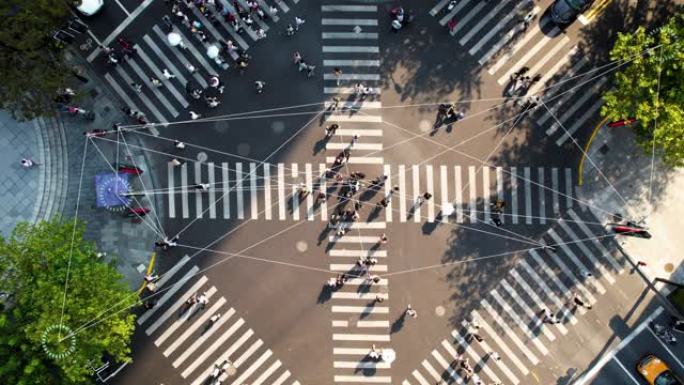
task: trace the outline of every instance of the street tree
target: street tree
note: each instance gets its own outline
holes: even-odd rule
[[[684,17],[680,13],[658,29],[649,32],[642,26],[632,33],[620,33],[610,55],[611,59],[625,65],[616,73],[615,86],[605,94],[602,115],[613,121],[635,117],[638,121],[635,128],[639,142],[650,154],[653,144],[666,164],[677,166],[684,164]]]
[[[10,111],[17,119],[30,119],[36,116],[48,115],[54,111],[50,102],[57,90],[64,87],[69,68],[64,64],[63,51],[51,37],[51,31],[63,24],[69,13],[67,2],[63,0],[2,0],[0,4],[0,80],[0,108]]]
[[[129,360],[130,351],[129,342],[134,329],[134,315],[127,310],[137,302],[135,293],[130,291],[113,265],[101,262],[97,257],[95,244],[82,238],[86,226],[80,222],[61,222],[55,220],[32,225],[20,223],[7,238],[0,237],[0,292],[5,293],[0,312],[0,376],[3,384],[24,385],[34,384],[49,385],[88,384],[93,377],[91,368],[100,366],[106,354],[120,362]]]

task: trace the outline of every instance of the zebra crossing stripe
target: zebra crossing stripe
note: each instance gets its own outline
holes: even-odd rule
[[[143,37],[143,39],[147,45],[152,51],[164,64],[176,77],[179,81],[181,85],[187,83],[187,80],[181,71],[174,65],[173,61],[169,60],[165,53],[156,45],[150,36],[146,34]],[[154,64],[143,51],[143,55],[139,55],[145,62],[149,62],[148,65],[151,69]],[[165,79],[161,73],[158,74],[159,79]],[[172,83],[169,80],[168,83]]]
[[[568,92],[564,94],[559,98],[556,99],[556,103],[545,112],[536,122],[538,126],[543,126],[546,121],[562,107],[567,106],[573,94]],[[586,64],[588,64],[588,60],[583,57],[569,70],[564,74],[568,77],[573,76],[575,73]],[[552,94],[559,90],[559,87],[555,87],[547,90],[546,93],[548,94]],[[536,83],[535,86],[539,85],[539,83]],[[577,50],[576,46],[574,50]]]
[[[279,17],[275,14],[271,14],[270,11],[268,4],[266,4],[264,0],[256,0],[261,9],[264,13],[266,15],[272,19],[275,24],[279,21]]]
[[[472,224],[473,223],[477,222],[477,183],[476,179],[477,173],[475,166],[468,166],[468,177],[469,199],[470,220]]]
[[[575,254],[553,229],[549,229],[549,234],[553,239],[559,246],[566,256],[570,257],[570,259],[574,264],[580,272],[580,276],[584,272],[590,272],[590,270],[579,260]],[[601,294],[605,294],[606,291],[602,284],[597,280],[590,277],[585,277],[583,281],[589,281],[594,288]],[[573,239],[574,242],[578,239]]]
[[[528,265],[526,261],[521,260],[520,265],[542,290],[546,296],[553,302],[557,309],[556,314],[561,311],[563,314],[561,318],[569,320],[571,324],[577,324],[577,320],[573,313],[568,310],[565,305],[549,287],[543,279]],[[514,270],[511,270],[511,274],[518,284],[522,285],[527,282],[522,278],[518,272]],[[535,293],[530,289],[526,290],[531,293]],[[538,300],[539,304],[543,304],[542,300]],[[556,325],[562,325],[561,323]]]
[[[156,331],[164,322],[177,312],[180,307],[185,302],[185,298],[180,298],[174,303],[145,330],[146,335],[150,335]],[[169,290],[165,294],[158,303],[159,307],[169,299],[171,295],[180,289],[199,269],[195,265],[180,281]],[[203,276],[193,284],[187,291],[190,292],[197,292],[208,280],[207,276]],[[194,305],[193,307],[187,311],[195,311]]]
[[[270,172],[271,165],[268,163],[263,163],[262,168],[263,168],[264,182],[264,190],[265,220],[272,220],[272,205]]]
[[[558,196],[559,188],[559,181],[558,168],[553,167],[552,170],[552,199],[553,213],[557,215],[560,211],[559,200]]]
[[[330,271],[337,272],[347,272],[355,268],[357,266],[354,264],[330,264]],[[387,265],[375,265],[368,268],[367,267],[367,271],[372,273],[375,272],[388,272]]]
[[[333,229],[339,227],[347,229],[384,229],[387,227],[386,222],[339,222],[336,226],[331,223],[328,224],[328,228]]]
[[[289,8],[286,3],[281,0],[274,0],[274,1],[282,10],[285,13],[289,12]]]
[[[548,355],[548,350],[541,342],[529,327],[511,307],[501,296],[495,288],[490,293],[494,299],[509,317],[509,318],[515,322],[520,329],[540,352],[544,355]],[[485,300],[483,300],[483,305],[487,311],[495,312],[492,306]],[[496,313],[496,315],[502,323],[502,327],[504,327],[502,318]]]
[[[502,287],[514,301],[525,313],[533,322],[533,329],[540,329],[545,336],[547,338],[551,341],[555,341],[555,336],[548,328],[543,326],[543,320],[538,317],[532,309],[528,306],[526,302],[522,300],[520,296],[517,292],[506,280],[507,279],[503,279],[500,283]]]
[[[528,94],[533,95],[537,93],[546,83],[549,79],[555,75],[561,67],[567,64],[570,60],[577,52],[577,46],[573,46],[563,57],[557,60],[549,71],[545,72],[541,79],[529,89]],[[583,62],[587,59],[583,56],[580,62]],[[566,76],[571,76],[570,74],[566,73]]]
[[[326,122],[334,122],[357,123],[382,123],[382,116],[366,115],[351,115],[335,114],[330,114],[326,116]]]
[[[437,350],[433,350],[431,353],[433,357],[442,367],[457,384],[465,384],[461,378],[455,370],[451,366],[446,360]]]
[[[556,42],[553,46],[540,60],[536,61],[535,65],[530,68],[529,73],[538,73],[545,64],[561,50],[566,44],[570,42],[570,40],[567,36],[563,36],[560,40]]]
[[[345,320],[333,320],[332,322],[332,326],[335,327],[347,327],[349,326],[349,322]],[[334,293],[332,294],[336,294],[338,293]]]
[[[618,274],[622,274],[624,270],[623,266],[618,263],[612,255],[596,237],[596,234],[593,234],[588,227],[574,211],[575,210],[569,209],[568,213],[573,220],[578,225],[585,235],[595,246],[600,252],[602,257],[606,259],[617,273]]]
[[[194,309],[188,309],[188,311],[185,311],[183,315],[177,319],[168,327],[164,331],[154,342],[155,346],[159,346],[175,332],[182,324],[187,323],[192,315],[198,311]],[[212,296],[217,292],[216,288],[212,286],[206,293],[207,299],[211,299]],[[212,313],[206,311],[202,318],[208,318]],[[218,306],[215,303],[212,309],[217,310]]]
[[[566,202],[566,208],[570,208],[573,206],[572,191],[572,172],[570,168],[565,168],[565,174]]]
[[[518,2],[513,10],[509,12],[492,28],[469,50],[469,54],[473,56],[494,36],[498,34],[501,29],[507,25],[510,20],[514,17],[519,17],[519,10],[524,6],[528,4],[532,0],[523,0],[525,1]],[[515,29],[520,28],[521,24],[516,24]],[[493,12],[491,15],[494,16]]]
[[[230,212],[230,196],[229,173],[228,162],[222,162],[221,166],[222,176],[222,192],[221,201],[223,205],[223,218],[226,219],[230,218],[231,213]]]
[[[386,328],[390,327],[390,324],[388,320],[374,321],[366,321],[360,320],[356,323],[357,328]],[[377,295],[381,296],[383,298],[387,299],[389,296],[385,293],[378,293]]]
[[[505,343],[502,338],[499,337],[491,326],[486,322],[475,309],[472,313],[476,320],[477,319],[481,326],[486,332],[496,343],[500,347],[501,351],[507,355],[509,360],[519,369],[522,374],[526,376],[529,372],[529,371]],[[504,324],[503,328],[507,331]]]
[[[546,210],[545,189],[547,188],[544,182],[545,175],[543,166],[537,169],[538,173],[539,200],[539,216],[540,224],[546,224]]]
[[[198,63],[210,74],[217,72],[204,58],[204,56],[197,50],[193,44],[186,44],[187,49],[193,56]],[[179,28],[173,30],[180,35],[185,42],[190,42],[182,32]],[[179,49],[178,47],[175,49]]]
[[[388,299],[388,293],[376,293],[364,292],[360,293],[356,292],[333,292],[331,298],[336,299],[341,299],[364,300],[372,300],[376,299],[376,296],[384,299]],[[384,323],[389,321],[377,321]]]
[[[182,216],[184,219],[189,218],[189,213],[188,192],[188,188],[187,163],[183,163],[180,170],[181,172],[181,184]]]
[[[159,39],[164,42],[169,49],[184,66],[186,66],[190,63],[180,51],[180,48],[178,47],[171,46],[168,42],[166,35],[157,25],[153,25],[153,30]],[[192,74],[194,79],[204,88],[205,88],[209,85],[204,78],[198,72],[194,72],[196,73]],[[149,38],[148,44],[153,44],[152,40]],[[181,73],[179,71],[175,71],[176,76]],[[170,64],[170,61],[166,62]],[[161,52],[161,50],[158,51]],[[171,68],[171,66],[168,67]]]
[[[504,182],[503,171],[502,167],[496,167],[496,181],[497,199],[504,201],[505,201],[504,186]],[[503,223],[505,223],[505,215],[501,215],[499,220]]]
[[[355,32],[322,32],[321,35],[322,39],[367,39],[378,40],[378,33],[362,32],[357,33]]]
[[[573,283],[578,290],[585,296],[590,303],[595,303],[596,299],[591,292],[591,291],[586,288],[584,284],[563,261],[556,252],[553,252],[549,250],[545,250],[546,254],[549,255],[565,274],[569,278],[573,281]]]
[[[383,362],[362,361],[358,362],[354,361],[334,361],[333,366],[334,368],[347,369],[357,369],[361,370],[366,369],[390,369],[391,367],[389,363]]]
[[[533,215],[532,211],[531,178],[531,169],[528,167],[524,167],[524,175],[525,181],[524,179],[525,202],[525,214],[526,224],[532,224],[532,217]]]
[[[441,206],[439,207],[444,207],[450,204],[448,197],[448,192],[447,167],[443,165],[440,165],[440,178]],[[449,223],[449,216],[442,212],[441,219],[442,223]]]
[[[381,306],[332,306],[332,312],[335,313],[365,314],[389,314],[389,308]]]
[[[195,189],[196,212],[197,218],[203,218],[202,198],[203,192],[199,189]],[[202,183],[201,176],[201,162],[194,162],[194,181],[196,185]],[[187,189],[189,186],[184,187]]]
[[[534,292],[526,281],[522,279],[515,269],[513,269],[509,272],[517,284],[521,287],[524,292],[528,294],[534,303],[534,309],[537,309],[539,311],[544,308],[548,308],[536,293]],[[564,335],[568,332],[564,325],[561,323],[556,323],[555,325],[558,330]],[[544,287],[542,288],[550,299],[551,296],[548,292],[548,287]],[[559,308],[562,308],[562,304],[558,301]],[[532,314],[535,314],[533,310]]]
[[[235,189],[237,200],[236,199],[237,209],[237,219],[244,219],[244,192],[243,183],[244,177],[242,163],[240,162],[236,162],[235,167]]]
[[[251,27],[246,24],[242,18],[237,18],[238,22],[244,30],[250,37],[252,41],[256,41],[257,39],[256,35],[254,31]],[[224,0],[220,0],[228,10],[230,12],[235,15],[239,13],[237,11],[229,1]],[[245,9],[249,9],[248,5],[247,8],[241,1],[241,6]]]
[[[379,46],[328,46],[324,45],[322,48],[322,53],[379,53]]]
[[[444,16],[438,21],[441,26],[445,26],[449,20],[450,20],[464,7],[471,1],[469,0],[462,0],[458,2],[458,3],[452,10],[451,12]]]
[[[320,162],[319,167],[319,175],[320,185],[319,190],[327,195],[327,186],[326,169],[326,165]],[[323,221],[328,221],[327,214],[327,196],[323,199],[321,199],[319,204],[321,219]]]
[[[517,167],[511,167],[510,179],[511,191],[511,219],[513,224],[518,224],[518,199],[517,192],[518,188],[517,175]]]
[[[422,218],[421,211],[421,205],[418,204],[417,197],[421,196],[420,189],[420,185],[419,181],[420,177],[419,165],[412,165],[413,179],[413,199],[411,202],[413,205],[411,210],[413,217],[415,223],[420,223]]]
[[[336,130],[334,135],[339,136],[346,136],[350,137],[356,135],[367,137],[381,137],[383,134],[381,129],[363,129],[359,128],[347,129],[340,129],[342,128]]]
[[[292,212],[293,220],[297,221],[300,219],[299,206],[300,202],[299,198],[298,185],[293,183],[291,187],[292,191]],[[292,162],[291,167],[291,178],[298,178],[299,176],[298,164]]]
[[[184,98],[176,88],[174,84],[171,80],[168,80],[164,77],[162,72],[148,56],[140,46],[136,45],[137,50],[136,52],[138,57],[140,57],[150,70],[155,74],[156,78],[160,80],[174,97],[181,105],[183,108],[187,108],[189,106],[189,102]],[[178,116],[177,112],[174,116]]]
[[[464,219],[463,206],[463,200],[462,177],[462,173],[461,166],[454,166],[455,184],[455,195],[456,193],[454,205],[456,209],[457,219],[457,223],[463,223]]]
[[[433,165],[426,165],[426,173],[427,193],[434,197],[434,184]],[[428,222],[435,222],[435,207],[434,203],[436,198],[427,200]]]
[[[254,219],[258,219],[258,207],[257,184],[257,167],[256,163],[250,162],[250,186],[251,192],[250,190],[251,218]]]
[[[377,60],[362,60],[358,59],[350,60],[336,59],[338,60],[328,59],[323,60],[323,66],[341,66],[360,67],[379,67],[381,61]],[[347,91],[346,93],[354,93],[354,89],[350,87],[343,89]],[[338,92],[336,91],[331,93]]]
[[[351,382],[356,383],[360,382],[367,383],[391,383],[391,376],[374,376],[356,375],[358,376],[350,375],[334,375],[334,381],[337,382],[347,383]]]
[[[548,24],[550,18],[543,18],[538,26],[533,27],[530,31],[509,50],[488,70],[489,74],[493,75],[502,67],[525,45],[539,32]],[[512,69],[516,67],[518,63],[512,67]]]
[[[427,380],[423,377],[421,373],[416,370],[415,369],[412,373],[413,375],[418,381],[421,385],[430,385]]]
[[[246,50],[250,47],[249,46],[247,42],[242,38],[242,36],[235,31],[232,26],[228,25],[224,18],[220,17],[219,17],[217,18],[216,18],[226,31],[231,35],[232,39],[233,40],[237,42],[241,49]]]
[[[285,194],[285,187],[284,164],[280,163],[277,165],[278,177],[278,190],[279,212],[279,220],[285,220],[286,217],[285,212],[286,207]]]
[[[386,342],[390,342],[390,336],[387,334],[355,334],[337,333],[333,335],[333,341],[365,341]]]
[[[440,381],[444,380],[441,375],[437,371],[427,360],[422,360],[422,365],[428,373],[432,376],[435,381]]]
[[[526,51],[525,55],[521,58],[502,75],[497,81],[498,85],[502,85],[509,80],[511,75],[519,68],[526,63],[544,47],[550,40],[558,35],[560,31],[557,26],[546,35],[530,49]]]
[[[280,385],[290,376],[290,372],[289,371],[285,371],[275,382],[274,381],[272,385]]]
[[[375,5],[321,5],[321,12],[377,12],[377,6]]]
[[[380,81],[380,74],[368,74],[358,73],[344,74],[338,75],[331,73],[326,73],[322,76],[324,80],[355,80],[376,81]]]
[[[566,141],[571,138],[572,134],[574,134],[580,126],[584,124],[592,115],[596,114],[603,104],[603,99],[599,97],[580,117],[575,120],[573,125],[556,141],[557,146],[561,146]]]
[[[175,194],[174,187],[175,189],[174,175],[175,167],[172,163],[167,163],[167,174],[169,190],[168,196],[169,218],[176,218],[175,205]]]
[[[350,147],[355,150],[382,150],[382,143],[357,143]],[[349,148],[350,146],[349,143],[329,142],[326,145],[326,150],[343,150]]]
[[[356,90],[352,87],[324,87],[324,93],[327,94],[356,94]],[[370,93],[371,94],[376,95],[380,95],[382,91],[378,88],[373,88]]]
[[[253,343],[242,355],[235,360],[234,364],[236,368],[240,368],[247,360],[251,356],[263,345],[263,340],[259,339]]]
[[[321,24],[325,26],[367,26],[377,26],[378,24],[377,19],[353,19],[331,18],[322,18]]]
[[[353,257],[357,258],[360,257],[383,258],[387,257],[387,250],[359,250],[337,249],[333,249],[329,251],[329,256],[334,257]]]
[[[584,242],[576,242],[575,245],[579,247],[586,257],[589,258],[592,263],[599,271],[602,277],[611,285],[615,283],[615,280],[609,272],[605,268],[596,258],[591,250],[586,246]],[[565,232],[573,238],[573,240],[579,240],[579,237],[564,219],[560,218],[558,221],[559,225],[563,228]]]
[[[392,222],[392,217],[393,207],[392,200],[390,200],[386,209],[385,210],[385,222]],[[384,165],[384,171],[383,175],[386,176],[388,181],[392,181],[391,174],[391,165]],[[386,196],[391,196],[392,192],[392,188],[391,183],[385,183],[385,192]]]
[[[278,369],[282,364],[280,360],[276,360],[273,364],[256,379],[250,384],[254,385],[260,385]]]
[[[499,11],[510,2],[506,1],[500,1],[496,7],[487,13],[484,17],[481,17],[476,25],[470,28],[468,33],[464,37],[459,40],[459,45],[463,46],[478,32],[482,29],[483,26],[496,16]],[[463,19],[462,23],[467,23],[467,20]],[[509,13],[516,14],[515,10]],[[498,24],[496,25],[501,25],[501,20]],[[483,2],[479,3],[484,6]]]
[[[364,355],[362,356],[368,355],[369,351],[369,349],[365,348],[346,348],[334,347],[333,350],[333,354],[336,355]]]
[[[208,182],[210,186],[208,193],[209,202],[208,203],[209,212],[209,216],[212,220],[216,218],[216,205],[217,203],[215,197],[215,166],[213,162],[207,163],[208,169]]]
[[[400,222],[406,222],[407,219],[406,214],[406,184],[405,165],[401,164],[403,165],[399,165],[399,184],[400,188],[399,201],[399,208]]]

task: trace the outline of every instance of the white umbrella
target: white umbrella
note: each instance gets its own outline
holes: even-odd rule
[[[167,35],[167,39],[170,45],[172,46],[176,46],[180,44],[181,44],[182,40],[181,36],[177,33],[173,32],[171,32]]]
[[[441,208],[442,214],[443,216],[447,217],[451,215],[452,215],[455,210],[453,204],[449,203],[444,203]]]
[[[214,45],[210,45],[207,49],[207,54],[209,58],[213,59],[219,56],[219,49],[218,47]]]
[[[392,349],[383,349],[382,354],[382,360],[387,363],[390,364],[396,359],[396,352]]]

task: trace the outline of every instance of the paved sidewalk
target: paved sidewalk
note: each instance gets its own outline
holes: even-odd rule
[[[153,215],[145,217],[147,224],[124,217],[122,213],[96,207],[95,174],[112,171],[107,161],[113,165],[117,159],[117,144],[96,139],[88,145],[84,160],[84,145],[87,140],[83,133],[97,128],[109,129],[114,122],[126,122],[125,118],[112,97],[88,73],[84,72],[85,76],[92,79],[87,83],[74,84],[73,88],[84,98],[73,103],[96,114],[96,119],[92,121],[70,116],[61,116],[57,119],[47,119],[43,121],[18,122],[5,112],[0,110],[0,154],[2,162],[0,177],[2,181],[3,199],[0,205],[0,233],[8,235],[19,221],[35,222],[42,219],[61,215],[64,220],[71,220],[76,213],[82,164],[83,170],[78,217],[87,223],[86,237],[96,242],[108,260],[116,256],[115,262],[132,289],[138,289],[154,248],[154,241],[160,238],[151,227],[161,227]],[[143,170],[142,181],[134,175],[130,179],[132,189],[140,191],[142,182],[148,191],[155,185],[144,151],[133,150],[130,158],[126,157],[126,147],[118,146],[119,162],[136,165]],[[19,162],[23,156],[37,161],[40,165],[30,169],[23,168]],[[160,215],[164,212],[157,209],[157,202],[138,197],[143,206],[152,208]],[[125,139],[138,146],[144,145],[137,135]],[[107,139],[116,140],[116,134]]]
[[[656,157],[652,176],[651,157],[636,145],[634,133],[630,127],[609,128],[603,127],[598,130],[587,152],[589,157],[584,161],[583,185],[577,188],[580,198],[591,203],[592,210],[603,223],[614,222],[611,214],[618,213],[635,221],[643,219],[653,237],[648,239],[625,236],[619,237],[620,243],[635,262],[642,261],[646,263],[641,269],[653,283],[656,277],[684,284],[684,237],[682,237],[680,220],[684,215],[684,206],[679,199],[679,195],[684,189],[684,169],[667,169]],[[600,170],[611,183],[606,182],[598,170]]]

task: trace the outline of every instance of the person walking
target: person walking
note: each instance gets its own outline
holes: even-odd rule
[[[590,304],[579,296],[579,294],[575,292],[573,295],[572,300],[576,308],[577,307],[583,307],[587,309],[592,309],[592,305]]]
[[[545,323],[552,324],[556,324],[560,323],[560,321],[548,308],[544,308],[542,311],[543,313],[543,317],[542,322]]]
[[[197,299],[197,303],[198,303],[201,310],[203,310],[209,302],[206,292],[202,292]]]
[[[388,242],[388,238],[385,233],[382,233],[379,238],[378,244],[386,244]]]
[[[417,318],[417,312],[412,308],[411,304],[408,304],[406,309],[405,312],[406,315],[411,317],[413,318]]]
[[[304,24],[305,22],[305,20],[296,16],[295,16],[294,20],[295,24],[294,29],[295,27],[295,31],[298,31],[300,26]]]
[[[187,63],[186,65],[186,69],[192,74],[196,73],[197,71],[196,67],[190,63]]]
[[[186,146],[185,143],[177,140],[174,140],[174,146],[175,148],[180,150],[185,149]]]
[[[31,168],[40,164],[28,158],[22,158],[20,162],[22,167],[27,168]]]
[[[341,68],[337,67],[336,66],[333,70],[334,74],[336,78],[336,85],[339,87],[342,74],[342,72]]]
[[[196,113],[193,111],[189,111],[189,112],[191,119],[192,120],[196,120],[200,118],[201,116],[200,114]]]
[[[166,68],[164,68],[162,72],[162,75],[168,80],[176,78],[176,76],[169,72],[170,71]]]
[[[142,90],[142,85],[138,83],[133,82],[129,84],[131,85],[131,87],[138,93],[140,93]]]
[[[161,81],[158,79],[154,77],[150,77],[150,82],[153,86],[158,88],[162,86],[163,85]]]
[[[492,351],[488,353],[487,357],[492,359],[497,362],[501,360],[501,358],[498,352],[494,351]]]
[[[259,94],[263,93],[266,84],[267,83],[261,80],[256,80],[254,83],[256,88],[256,92]]]
[[[297,51],[295,51],[293,55],[293,58],[294,64],[299,65],[299,64],[302,60],[302,58],[301,54]]]
[[[194,184],[193,187],[195,190],[208,191],[210,187],[210,184],[208,183],[197,183],[199,184]]]
[[[213,326],[221,317],[223,315],[220,313],[216,313],[210,317],[209,322],[209,327]]]
[[[183,162],[176,158],[174,158],[168,162],[174,166],[174,167],[178,167],[182,165],[183,163]]]

